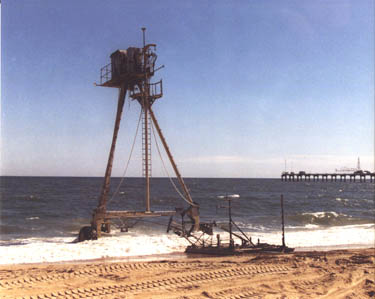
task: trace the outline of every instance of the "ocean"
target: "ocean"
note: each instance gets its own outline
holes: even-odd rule
[[[189,242],[172,233],[166,233],[167,217],[157,218],[131,222],[132,228],[127,232],[120,232],[121,222],[114,226],[111,234],[97,240],[74,243],[80,228],[90,223],[92,211],[97,205],[103,178],[86,177],[0,177],[0,212],[0,264],[77,261],[91,259],[156,258],[161,256],[182,255]],[[185,180],[194,201],[200,204],[201,221],[228,222],[228,210],[224,207],[227,203],[219,197],[235,194],[240,196],[232,200],[232,210],[233,220],[255,241],[281,244],[281,222],[280,195],[284,196],[286,244],[299,250],[307,250],[331,248],[375,247],[375,218],[374,183],[346,182],[283,182],[278,179],[187,178]],[[107,210],[142,210],[145,206],[144,178],[125,178],[117,195],[110,200]],[[173,210],[177,207],[187,206],[174,189],[168,178],[151,178],[151,210]],[[120,182],[120,178],[112,178],[110,199]],[[229,237],[222,231],[222,240]],[[215,233],[221,232],[216,228]]]

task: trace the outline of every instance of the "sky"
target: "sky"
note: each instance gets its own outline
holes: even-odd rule
[[[109,55],[118,49],[142,45],[141,27],[146,27],[146,42],[157,44],[157,66],[166,65],[154,76],[154,81],[163,79],[164,96],[153,104],[153,108],[180,171],[184,177],[230,177],[263,178],[279,177],[282,171],[334,172],[336,168],[355,167],[360,156],[362,169],[374,171],[374,1],[319,0],[273,1],[250,0],[246,1],[118,1],[86,0],[80,1],[2,0],[1,9],[1,175],[36,176],[103,176],[107,162],[117,104],[118,89],[94,86],[99,80],[100,68],[110,62]],[[140,112],[140,105],[127,99],[118,139],[112,176],[122,176],[129,156]],[[141,140],[139,135],[126,176],[142,176]],[[166,176],[154,145],[152,149],[153,177]]]

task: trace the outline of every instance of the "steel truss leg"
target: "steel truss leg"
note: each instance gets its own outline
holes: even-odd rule
[[[116,144],[121,119],[127,90],[127,85],[123,85],[125,86],[121,87],[119,92],[117,110],[111,146],[109,156],[105,173],[104,182],[102,188],[101,194],[99,200],[98,207],[94,211],[93,217],[91,225],[97,232],[97,236],[100,237],[101,231],[101,225],[104,220],[103,218],[106,211],[106,207],[107,199],[108,194],[110,185],[110,180]]]

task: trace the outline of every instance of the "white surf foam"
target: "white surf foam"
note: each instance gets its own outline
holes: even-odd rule
[[[299,230],[291,229],[290,231],[286,229],[286,242],[289,247],[306,247],[329,246],[333,247],[336,246],[342,246],[354,244],[359,245],[372,247],[375,246],[375,236],[374,232],[375,226],[374,224],[365,224],[359,225],[336,226],[327,228],[323,228],[319,226],[308,225],[303,229],[297,229]],[[255,241],[258,237],[263,242],[281,244],[281,232],[263,233],[254,233],[253,238]]]
[[[307,213],[302,213],[302,215],[309,215],[313,216],[317,218],[332,217],[338,217],[339,215],[339,214],[333,211],[328,211],[330,212],[323,212]],[[347,216],[344,214],[340,214],[340,216]]]
[[[346,198],[342,198],[338,197],[334,199],[337,200],[335,201],[346,203],[350,200]]]
[[[183,252],[188,243],[185,239],[179,237],[173,234],[147,235],[138,235],[134,233],[126,233],[124,234],[105,237],[95,241],[87,241],[80,243],[71,243],[74,238],[55,238],[49,239],[41,238],[37,238],[18,240],[12,240],[12,245],[7,246],[5,241],[0,241],[0,264],[38,263],[45,262],[50,262],[73,261],[106,258],[120,258],[164,254],[169,254],[173,252]],[[289,247],[308,247],[313,248],[321,246],[331,247],[344,246],[348,247],[352,244],[360,245],[366,247],[375,246],[374,224],[366,224],[362,225],[354,225],[330,227],[329,228],[313,227],[301,229],[286,229],[286,242]],[[252,240],[255,244],[258,238],[263,242],[279,245],[281,244],[281,233],[278,231],[260,231],[251,233]],[[222,233],[222,241],[228,240],[228,233]]]
[[[307,224],[303,227],[309,229],[315,229],[319,227],[319,225],[313,224]]]
[[[3,241],[0,247],[0,264],[38,263],[43,262],[53,262],[94,259],[107,258],[120,258],[134,256],[161,254],[167,254],[173,252],[183,252],[185,247],[188,245],[186,240],[171,234],[165,234],[156,236],[152,236],[124,234],[120,236],[104,237],[94,241],[87,241],[79,243],[71,243],[74,238],[54,238],[48,239],[38,238],[18,240],[22,245],[5,246]]]
[[[227,195],[223,195],[217,196],[218,199],[222,199],[235,198],[240,198],[240,195],[238,194],[229,194]]]

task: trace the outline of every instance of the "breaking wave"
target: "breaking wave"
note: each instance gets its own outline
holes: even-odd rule
[[[323,211],[321,212],[305,213],[289,216],[287,219],[295,224],[305,226],[309,225],[328,226],[340,226],[344,225],[365,224],[371,221],[368,219],[358,218],[346,215],[346,214],[339,213],[332,211]]]

